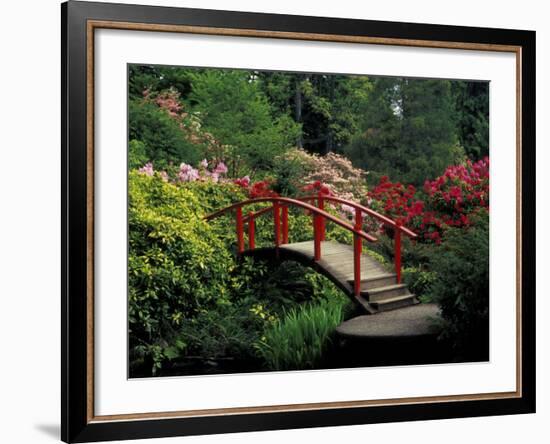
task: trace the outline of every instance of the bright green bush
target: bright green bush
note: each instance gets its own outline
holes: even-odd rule
[[[129,177],[129,323],[131,356],[140,361],[151,359],[155,369],[160,368],[163,360],[184,352],[186,344],[176,342],[177,333],[182,323],[204,309],[228,302],[231,287],[230,274],[237,264],[212,225],[207,223],[202,217],[205,213],[203,204],[191,190],[166,183],[158,176],[151,177],[132,171]]]
[[[268,368],[274,370],[291,370],[316,368],[324,352],[330,344],[335,328],[344,320],[342,299],[331,299],[317,304],[308,304],[289,310],[284,317],[265,330],[264,335],[257,345],[258,352],[265,362]]]
[[[446,233],[442,244],[433,250],[431,269],[436,273],[437,277],[431,286],[428,294],[440,306],[443,318],[445,322],[444,327],[443,338],[451,341],[460,356],[465,359],[488,359],[489,309],[489,223],[488,212],[482,211],[471,227],[459,229],[449,229]]]

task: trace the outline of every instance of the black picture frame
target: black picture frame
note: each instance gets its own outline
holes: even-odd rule
[[[528,413],[535,413],[535,32],[527,31],[299,16],[69,1],[61,5],[62,39],[62,177],[62,312],[61,439],[66,442],[82,442],[299,428]],[[519,48],[521,86],[520,153],[519,190],[521,214],[521,281],[518,290],[522,294],[518,336],[520,340],[521,392],[518,396],[498,399],[442,400],[438,402],[390,403],[383,405],[326,408],[288,411],[246,412],[224,415],[98,421],[90,413],[90,375],[94,371],[88,358],[90,341],[93,334],[93,314],[87,296],[90,290],[89,251],[90,188],[88,147],[90,142],[87,80],[89,75],[88,24],[91,20],[100,21],[216,28],[285,33],[362,37],[376,39],[438,42],[441,47],[452,47],[454,43],[489,45],[509,45]]]

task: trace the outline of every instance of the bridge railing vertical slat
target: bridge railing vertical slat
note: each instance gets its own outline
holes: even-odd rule
[[[281,210],[282,214],[282,242],[283,244],[287,244],[289,239],[288,226],[288,207],[287,205],[283,205]]]
[[[362,243],[362,238],[356,233],[354,233],[354,293],[356,297],[360,295],[361,279],[361,265]],[[354,228],[357,232],[362,230],[362,214],[360,209],[355,209],[355,224]]]
[[[253,211],[248,213],[249,218],[248,225],[248,246],[250,250],[254,250],[255,248],[255,222],[254,215]]]
[[[279,247],[281,243],[281,239],[280,218],[280,206],[279,202],[275,201],[273,201],[273,205],[274,225],[274,231],[275,247]]]
[[[323,241],[325,240],[325,220],[322,218],[320,218],[319,222],[320,236],[320,240]],[[319,210],[324,210],[324,201],[323,196],[320,191],[317,196],[318,206]]]
[[[242,207],[240,206],[236,208],[236,226],[237,244],[237,248],[239,253],[243,253],[244,249],[244,243],[243,222]]]
[[[318,262],[321,258],[321,216],[314,212],[313,218],[314,240],[314,260]]]
[[[401,229],[402,223],[398,220],[396,224],[394,235],[394,256],[395,270],[397,277],[397,284],[401,283]]]

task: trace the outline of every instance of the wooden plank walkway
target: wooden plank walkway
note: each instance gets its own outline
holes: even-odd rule
[[[347,284],[350,281],[354,281],[354,255],[352,246],[332,241],[325,241],[321,243],[321,259],[317,262],[318,266],[323,268],[337,279]],[[361,278],[365,279],[379,275],[385,275],[389,273],[382,264],[366,254],[362,252],[361,259]],[[314,241],[306,241],[304,242],[280,245],[280,248],[302,254],[313,261],[314,255]]]
[[[321,258],[318,262],[314,260],[314,241],[308,241],[302,242],[280,245],[278,249],[274,248],[262,248],[245,251],[246,255],[277,257],[282,260],[296,260],[315,269],[329,278],[349,296],[355,302],[364,308],[367,313],[373,314],[381,311],[385,311],[412,305],[418,302],[414,295],[409,292],[405,284],[397,284],[396,274],[375,259],[363,252],[361,256],[361,294],[356,297],[354,293],[354,254],[353,247],[333,241],[322,241],[321,246]]]

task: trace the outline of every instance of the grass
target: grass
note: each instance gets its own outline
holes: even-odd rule
[[[278,321],[266,330],[261,340],[256,346],[260,355],[264,360],[268,368],[272,370],[284,370],[311,369],[317,366],[323,353],[330,344],[335,329],[344,319],[344,304],[341,298],[328,299],[315,304],[310,304],[289,310],[282,319]]]

